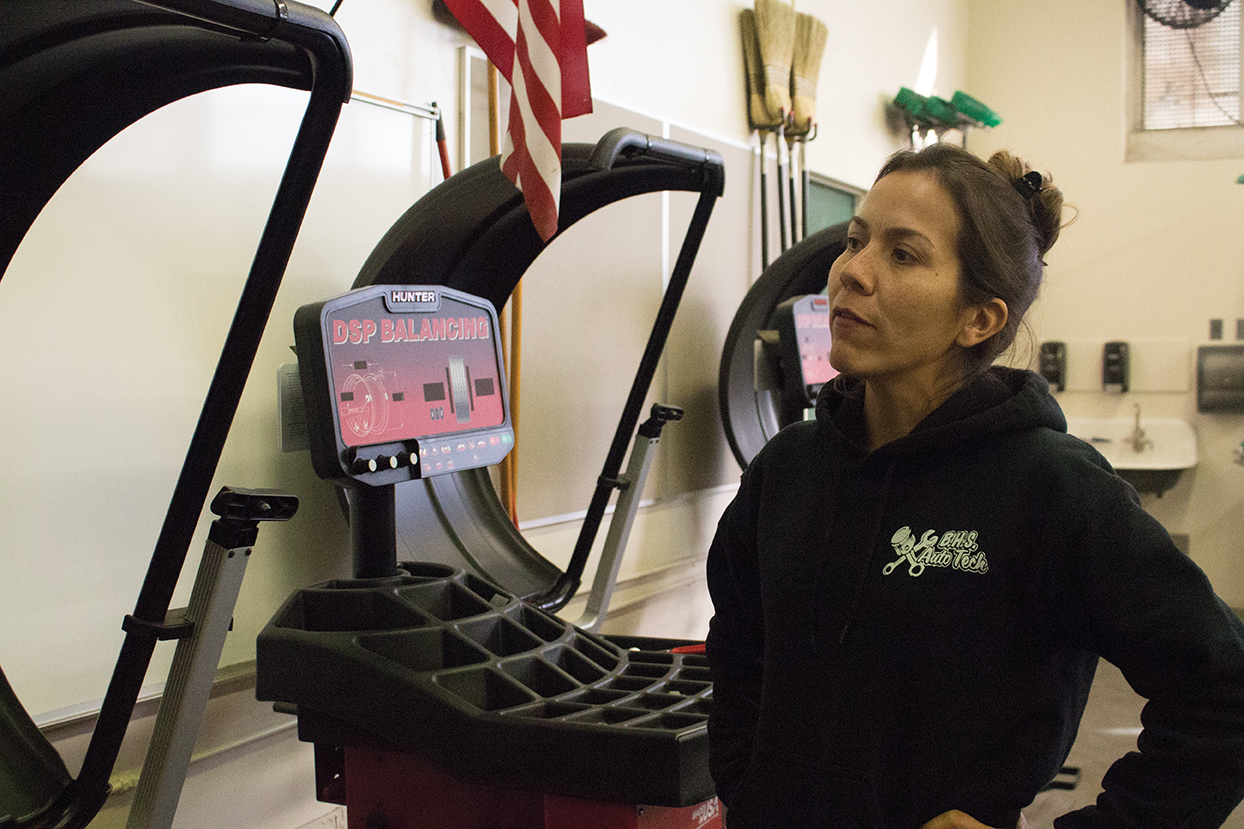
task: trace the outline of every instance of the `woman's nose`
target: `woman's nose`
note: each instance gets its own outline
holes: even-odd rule
[[[838,270],[843,286],[866,295],[872,292],[875,282],[871,265],[871,249],[866,245],[842,262]]]

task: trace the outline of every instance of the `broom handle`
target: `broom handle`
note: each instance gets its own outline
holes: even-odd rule
[[[791,245],[803,238],[803,234],[796,232],[800,225],[796,217],[797,190],[796,181],[796,170],[794,148],[795,139],[788,139],[787,147],[788,151],[789,177],[789,197],[791,220]]]
[[[787,237],[786,208],[783,182],[785,174],[781,150],[784,143],[784,117],[777,130],[776,152],[777,182],[776,187],[778,198],[779,230],[779,240],[781,252],[785,252],[788,248]]]
[[[800,137],[800,151],[801,205],[802,209],[801,214],[802,229],[801,238],[807,237],[809,227],[808,220],[808,203],[810,183],[810,175],[807,167],[806,154],[807,135]]]
[[[769,224],[767,194],[767,160],[766,156],[768,132],[762,129],[759,134],[760,138],[760,228],[761,245],[762,270],[767,269],[770,261],[769,254]]]

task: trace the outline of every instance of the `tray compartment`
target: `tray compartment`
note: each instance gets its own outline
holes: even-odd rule
[[[554,697],[571,692],[580,686],[574,680],[538,657],[528,657],[501,662],[499,666],[502,671],[541,697]]]
[[[489,602],[455,581],[445,580],[404,588],[398,591],[401,598],[441,621],[453,621],[483,614],[495,609]]]
[[[521,705],[532,701],[537,697],[521,685],[491,667],[442,672],[434,676],[433,682],[481,711],[496,711]]]
[[[503,615],[493,615],[479,620],[458,624],[458,631],[500,658],[531,652],[543,644],[539,639]]]
[[[471,666],[488,662],[490,655],[473,643],[445,629],[428,627],[421,629],[366,634],[358,637],[358,645],[415,672],[424,672]]]

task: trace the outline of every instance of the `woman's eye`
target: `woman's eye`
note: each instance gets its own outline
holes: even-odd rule
[[[846,242],[846,249],[852,251],[858,251],[862,246],[862,241],[857,237],[848,236]]]
[[[909,251],[902,248],[895,248],[893,252],[893,256],[896,261],[900,263],[909,263],[915,261],[915,256]]]

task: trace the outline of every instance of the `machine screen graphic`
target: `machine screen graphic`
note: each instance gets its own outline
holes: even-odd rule
[[[506,422],[490,315],[483,309],[443,296],[436,312],[423,314],[390,313],[381,295],[367,301],[335,310],[325,321],[325,334],[334,400],[342,443],[349,447],[498,427]]]
[[[837,376],[838,371],[831,366],[828,355],[832,341],[829,312],[829,299],[824,295],[811,295],[798,300],[793,309],[795,326],[804,384],[817,387]]]

